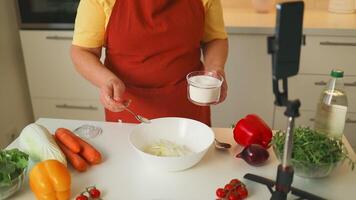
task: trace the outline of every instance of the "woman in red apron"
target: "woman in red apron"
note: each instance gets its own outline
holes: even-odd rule
[[[73,40],[72,57],[78,70],[81,74],[100,88],[101,92],[101,101],[105,107],[106,121],[116,121],[120,120],[124,122],[137,123],[136,119],[126,111],[122,111],[122,101],[131,100],[130,108],[141,115],[151,119],[162,117],[182,117],[194,119],[210,125],[210,108],[195,105],[187,99],[187,85],[186,76],[189,72],[201,70],[214,70],[224,75],[224,67],[227,51],[227,39],[215,39],[202,44],[206,28],[206,8],[201,0],[115,0],[105,31],[106,56],[104,66],[100,62],[100,48],[88,48],[76,45]],[[225,99],[227,87],[224,83],[221,101]],[[204,64],[200,61],[202,45],[204,56]],[[78,11],[77,22],[80,17]]]

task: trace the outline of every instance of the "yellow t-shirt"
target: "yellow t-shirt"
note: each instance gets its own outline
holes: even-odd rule
[[[78,8],[75,23],[74,33],[73,40],[73,44],[78,46],[90,48],[102,47],[104,43],[105,30],[111,14],[111,12],[116,0],[81,0]],[[205,31],[204,36],[202,42],[206,42],[210,41],[214,39],[226,39],[227,35],[225,31],[223,18],[222,13],[222,8],[220,0],[202,0],[205,10]]]

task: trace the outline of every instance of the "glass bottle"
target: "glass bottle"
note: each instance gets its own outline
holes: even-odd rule
[[[344,129],[348,104],[347,99],[346,93],[345,93],[343,80],[344,72],[340,70],[332,70],[331,74],[331,78],[325,88],[322,92],[317,106],[316,116],[315,117],[314,128],[318,131],[327,135],[334,138],[341,139]]]

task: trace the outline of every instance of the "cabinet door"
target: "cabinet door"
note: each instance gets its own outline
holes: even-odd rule
[[[346,137],[353,148],[356,152],[356,113],[348,113],[346,121],[345,128],[344,132]]]
[[[306,36],[306,46],[303,46],[301,53],[301,62],[300,73],[311,74],[323,74],[328,75],[333,68],[341,69],[345,71],[345,75],[356,75],[356,37],[336,37],[314,36]]]
[[[273,103],[274,99],[272,89],[272,72],[271,59],[267,52],[266,35],[229,35],[229,55],[226,67],[226,73],[228,84],[228,98],[221,104],[212,106],[212,120],[213,126],[222,127],[227,127],[234,123],[239,119],[250,113],[255,113],[262,117],[269,125],[272,125],[273,111]]]
[[[28,82],[29,83],[30,93],[32,98],[57,98],[80,99],[99,99],[97,89],[91,84],[77,73],[70,58],[70,49],[73,32],[71,31],[20,31],[20,32]]]
[[[32,101],[35,119],[36,120],[43,117],[54,118],[72,119],[85,120],[89,120],[104,121],[104,111],[102,106],[98,100],[79,100],[57,99],[35,98]]]
[[[297,99],[297,98],[301,100],[301,110],[315,110],[321,94],[330,78],[330,75],[310,75],[300,74],[294,77],[288,79],[289,85],[289,98],[292,99]],[[344,77],[345,89],[347,95],[348,101],[348,112],[356,112],[356,77]]]

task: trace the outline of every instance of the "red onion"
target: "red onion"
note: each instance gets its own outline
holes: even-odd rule
[[[269,154],[267,150],[260,145],[258,144],[251,144],[247,146],[240,152],[240,153],[236,155],[237,158],[241,158],[247,162],[249,164],[253,166],[258,166],[262,164],[269,159]]]

